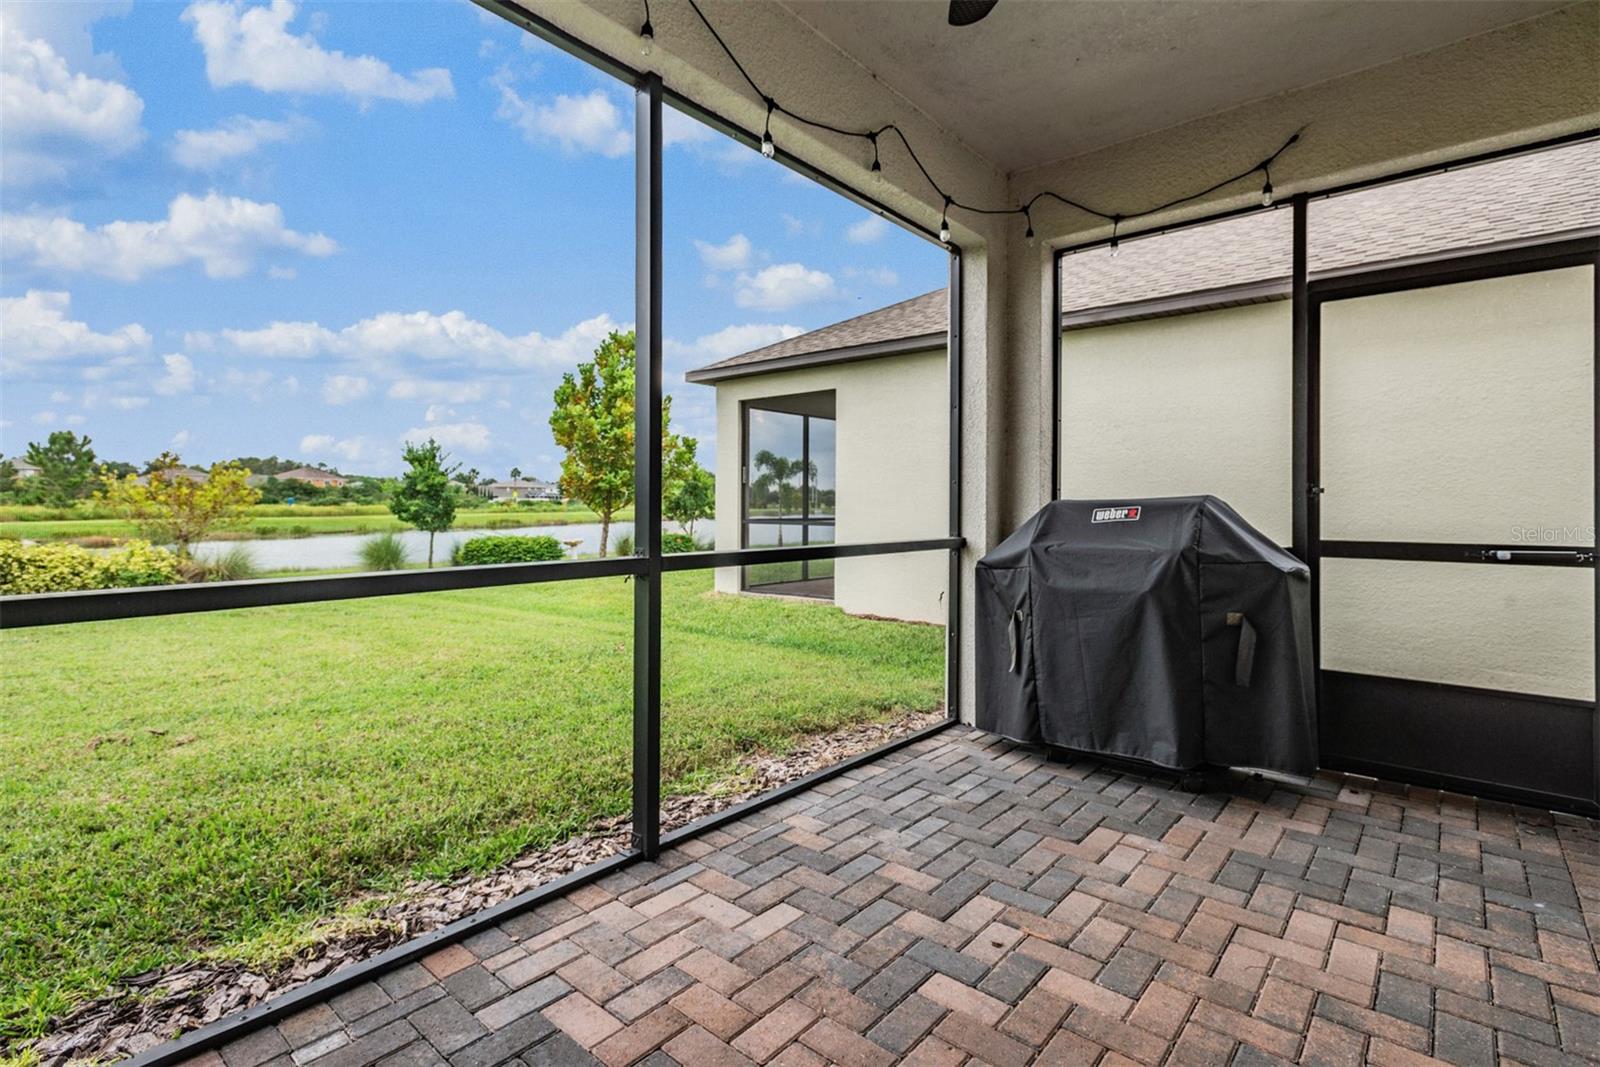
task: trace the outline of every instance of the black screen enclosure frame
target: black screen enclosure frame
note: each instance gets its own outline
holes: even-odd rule
[[[550,22],[502,0],[473,0],[477,4],[634,88],[636,96],[635,187],[636,244],[635,555],[625,557],[379,573],[9,596],[0,601],[0,629],[8,629],[513,585],[623,577],[633,580],[633,804],[631,849],[234,1014],[129,1059],[129,1067],[151,1067],[179,1062],[408,962],[577,887],[636,863],[654,860],[662,849],[736,819],[931,735],[958,721],[962,535],[960,517],[961,423],[961,250],[922,225],[778,148],[776,160],[832,191],[920,236],[948,253],[950,299],[947,331],[949,386],[949,526],[944,536],[883,542],[724,550],[666,555],[662,552],[659,427],[663,408],[662,305],[663,106],[669,105],[756,151],[761,137],[666,87],[659,75],[635,69],[573,37]],[[761,564],[897,555],[941,551],[948,556],[945,637],[945,719],[668,833],[661,830],[661,583],[664,573]]]
[[[1321,535],[1320,310],[1329,301],[1577,266],[1593,267],[1595,351],[1600,352],[1600,237],[1560,235],[1487,251],[1446,254],[1405,265],[1343,271],[1313,278],[1308,274],[1308,215],[1311,201],[1598,138],[1600,130],[1591,130],[1299,195],[1273,205],[1238,208],[1119,238],[1130,241],[1272,210],[1292,212],[1290,357],[1292,361],[1292,552],[1311,567],[1321,755],[1323,767],[1585,815],[1600,813],[1600,727],[1594,702],[1321,669],[1320,596],[1323,558],[1350,558],[1470,563],[1475,565],[1586,567],[1595,572],[1594,609],[1597,614],[1595,661],[1600,676],[1600,578],[1594,545],[1553,545],[1500,558],[1493,544],[1324,540]],[[1111,244],[1103,238],[1057,249],[1051,260],[1052,324],[1051,499],[1062,497],[1063,299],[1063,259]],[[1600,376],[1597,372],[1591,413],[1596,473],[1594,522],[1600,529]],[[1516,744],[1507,745],[1507,723],[1517,724]]]

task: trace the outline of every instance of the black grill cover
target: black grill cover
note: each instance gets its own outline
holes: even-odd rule
[[[1138,500],[1056,501],[1040,511],[977,564],[977,726],[1013,740],[1144,760],[1168,768],[1190,770],[1205,764],[1265,768],[1309,776],[1317,765],[1309,574],[1306,566],[1249,525],[1225,502],[1206,496]]]

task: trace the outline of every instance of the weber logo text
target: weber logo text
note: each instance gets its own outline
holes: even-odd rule
[[[1098,508],[1093,511],[1091,521],[1093,523],[1136,521],[1140,519],[1141,513],[1141,506],[1122,506],[1120,507]]]

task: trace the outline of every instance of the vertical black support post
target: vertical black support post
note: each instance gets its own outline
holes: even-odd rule
[[[1320,648],[1320,528],[1318,495],[1320,491],[1320,376],[1316,363],[1312,316],[1317,313],[1311,304],[1308,280],[1308,197],[1302,193],[1292,200],[1291,342],[1292,346],[1292,524],[1293,552],[1310,567],[1311,588],[1310,601],[1318,739],[1326,739],[1327,714],[1324,708]]]
[[[663,394],[661,356],[662,332],[662,138],[661,129],[662,83],[659,74],[645,74],[636,89],[636,237],[635,552],[647,560],[646,574],[635,578],[634,616],[633,757],[633,840],[635,849],[649,859],[658,855],[660,834],[661,638],[661,437]]]
[[[1051,427],[1050,440],[1051,502],[1062,497],[1062,390],[1063,378],[1062,279],[1064,256],[1058,251],[1051,259],[1051,359]]]
[[[1311,556],[1311,508],[1312,500],[1310,422],[1311,384],[1309,370],[1309,312],[1307,268],[1307,199],[1302,194],[1292,200],[1291,340],[1292,352],[1292,548],[1296,556],[1309,563]]]
[[[1594,439],[1594,518],[1591,530],[1591,545],[1600,548],[1600,359],[1591,359],[1593,398],[1591,429]],[[1593,266],[1593,355],[1600,358],[1600,253],[1597,253]],[[1592,726],[1594,742],[1593,762],[1594,774],[1593,800],[1600,805],[1600,692],[1597,692]],[[1596,657],[1596,678],[1600,680],[1600,563],[1594,567],[1594,599],[1591,610],[1595,613]]]
[[[950,537],[960,537],[962,528],[962,359],[963,298],[961,253],[957,250],[950,255],[947,324],[947,349],[949,377],[949,504],[948,531]],[[947,617],[946,702],[948,719],[958,719],[961,694],[961,549],[952,549],[949,554],[949,567],[947,579]]]

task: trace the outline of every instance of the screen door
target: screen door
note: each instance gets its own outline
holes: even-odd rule
[[[1311,486],[1322,682],[1322,761],[1327,766],[1562,807],[1591,808],[1596,798],[1595,670],[1595,241],[1554,244],[1420,268],[1313,281],[1310,287]]]

